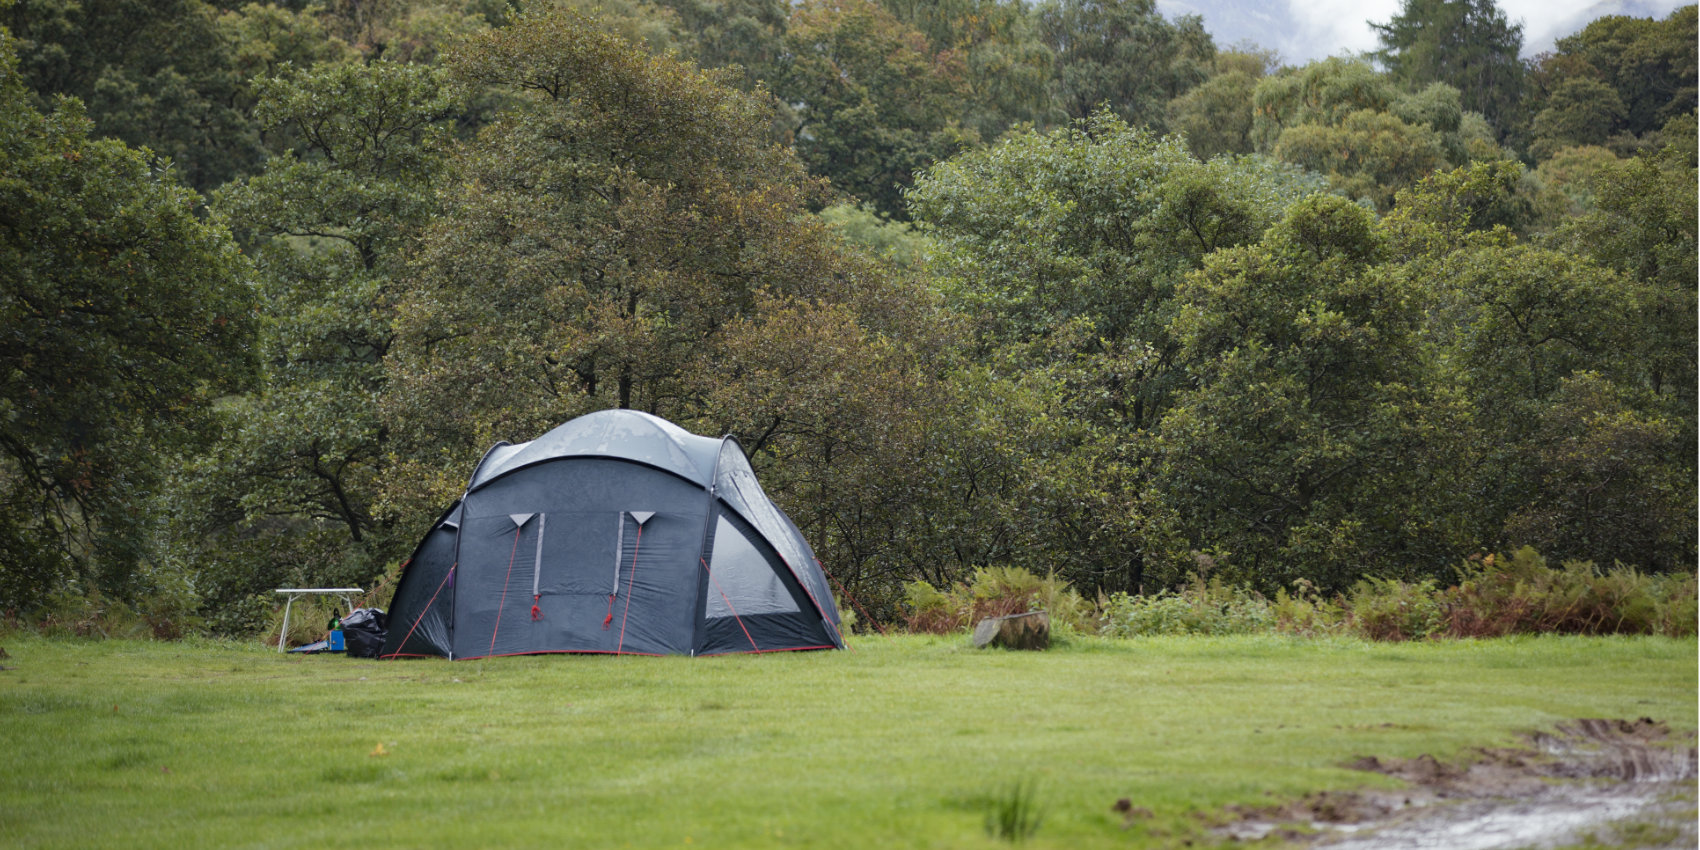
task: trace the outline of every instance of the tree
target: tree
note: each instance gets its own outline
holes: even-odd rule
[[[1153,0],[1048,0],[1036,8],[1041,37],[1055,55],[1055,100],[1070,119],[1084,119],[1105,106],[1133,126],[1162,128],[1165,104],[1207,79],[1216,49],[1199,16],[1186,16],[1172,23],[1161,16]]]
[[[798,155],[814,173],[831,179],[835,186],[896,219],[908,218],[900,197],[916,172],[975,141],[958,123],[966,90],[963,58],[952,51],[933,51],[922,34],[908,27],[871,0],[820,0],[799,5],[793,12],[786,36],[787,57],[772,82],[775,92],[795,113],[794,139]]]
[[[1555,234],[1557,243],[1571,251],[1624,274],[1636,291],[1628,300],[1637,310],[1628,322],[1637,331],[1627,345],[1638,373],[1637,383],[1665,402],[1668,416],[1689,424],[1688,438],[1696,417],[1697,362],[1700,358],[1694,319],[1697,308],[1697,236],[1696,167],[1690,139],[1687,150],[1675,143],[1655,154],[1645,154],[1626,162],[1603,164],[1591,184],[1595,209],[1567,224]]]
[[[1453,466],[1452,487],[1467,495],[1474,537],[1490,549],[1534,545],[1556,557],[1626,562],[1661,570],[1693,563],[1693,489],[1674,482],[1694,480],[1694,453],[1674,448],[1695,440],[1691,387],[1654,392],[1650,375],[1687,357],[1692,371],[1692,322],[1684,329],[1658,320],[1658,285],[1559,250],[1560,239],[1545,245],[1521,243],[1500,223],[1519,202],[1516,164],[1478,165],[1429,178],[1404,194],[1387,222],[1409,279],[1424,282],[1418,297],[1427,316],[1423,335],[1435,352],[1433,380],[1456,387],[1471,412],[1460,428],[1463,462]],[[1691,169],[1624,188],[1652,196],[1641,214],[1654,221],[1681,208],[1693,180]],[[1611,240],[1600,239],[1603,256],[1612,256]],[[1693,272],[1687,271],[1686,291],[1693,292]]]
[[[1064,330],[1072,320],[1086,319],[1094,335],[1110,341],[1157,341],[1167,320],[1161,309],[1176,283],[1209,252],[1255,238],[1276,217],[1281,206],[1304,189],[1296,175],[1264,160],[1200,162],[1189,154],[1181,140],[1135,129],[1106,110],[1087,120],[1049,132],[1020,131],[988,149],[966,152],[928,171],[909,195],[910,204],[937,242],[935,270],[946,293],[996,340],[1024,340]]]
[[[1386,267],[1389,243],[1374,215],[1334,195],[1302,199],[1257,243],[1215,252],[1182,287],[1174,327],[1192,386],[1178,395],[1157,429],[1157,458],[1149,487],[1193,548],[1216,551],[1227,574],[1272,590],[1299,578],[1339,590],[1365,574],[1402,575],[1439,568],[1464,546],[1433,473],[1464,413],[1455,399],[1427,384],[1412,281]]]
[[[172,159],[178,177],[193,188],[205,192],[240,174],[253,171],[263,155],[260,137],[242,111],[247,104],[242,79],[235,70],[230,45],[213,8],[198,0],[147,2],[143,0],[32,0],[0,7],[0,25],[8,26],[18,39],[19,69],[28,86],[39,95],[38,107],[59,93],[81,99],[97,132]]]
[[[1140,497],[1140,470],[1150,451],[1149,435],[1183,376],[1175,367],[1176,344],[1168,329],[1176,287],[1213,252],[1257,239],[1289,200],[1317,187],[1265,158],[1198,162],[1180,141],[1133,128],[1105,109],[1090,120],[1049,132],[1017,131],[989,149],[966,152],[926,172],[908,198],[933,241],[932,268],[948,304],[972,321],[977,365],[952,377],[975,421],[1010,429],[1006,435],[966,440],[997,447],[1006,438],[1014,444],[990,456],[942,435],[939,454],[953,471],[942,486],[949,490],[964,480],[1020,481],[1019,488],[980,486],[953,491],[973,494],[975,520],[955,519],[951,529],[975,528],[998,546],[956,545],[958,551],[1038,565],[1049,557],[1084,586],[1125,591],[1172,576],[1156,563],[1167,557],[1167,537],[1152,528]],[[1002,399],[1041,415],[986,411],[984,398]]]
[[[1544,107],[1535,115],[1530,129],[1533,139],[1529,149],[1530,155],[1539,161],[1549,159],[1561,148],[1584,146],[1602,146],[1621,128],[1626,109],[1616,90],[1605,82],[1591,77],[1576,77],[1562,81],[1547,98]]]
[[[751,91],[758,82],[773,79],[784,54],[784,41],[790,10],[785,0],[657,0],[658,4],[677,14],[680,29],[691,42],[690,56],[705,68],[719,68],[736,65],[743,69],[744,78],[740,88]]]
[[[1025,3],[1006,0],[880,0],[880,4],[905,24],[924,34],[935,52],[950,52],[962,58],[964,87],[960,123],[983,139],[993,140],[1018,123],[1047,126],[1057,122],[1051,92],[1055,58],[1050,48],[1041,40],[1037,22]]]
[[[382,62],[293,69],[259,82],[258,116],[264,126],[302,140],[302,149],[269,160],[264,173],[224,188],[214,205],[230,222],[255,263],[264,307],[258,347],[262,369],[259,389],[220,407],[225,438],[193,464],[181,482],[175,546],[197,565],[204,602],[213,613],[240,612],[243,598],[289,581],[331,586],[367,583],[413,541],[393,538],[393,522],[375,504],[388,461],[389,438],[376,401],[385,388],[384,360],[394,341],[395,300],[407,248],[436,209],[435,192],[462,103],[438,68]],[[250,625],[225,618],[220,627]]]
[[[1170,130],[1184,137],[1191,151],[1202,160],[1225,154],[1245,154],[1253,152],[1255,148],[1252,137],[1254,96],[1258,79],[1242,71],[1229,71],[1214,75],[1207,81],[1191,89],[1168,104],[1166,124]]]
[[[1686,423],[1664,415],[1637,390],[1585,370],[1566,378],[1542,409],[1531,439],[1529,457],[1536,472],[1524,502],[1506,519],[1505,537],[1558,556],[1629,564],[1656,571],[1686,570],[1695,563],[1696,507],[1693,464],[1678,460],[1693,457],[1692,420]]]
[[[639,408],[703,430],[736,429],[775,494],[838,573],[880,553],[868,543],[896,509],[830,486],[835,477],[904,481],[921,465],[904,448],[925,404],[914,400],[921,341],[936,336],[921,290],[896,285],[876,264],[850,250],[806,206],[825,194],[789,150],[769,142],[769,103],[730,87],[736,77],[649,55],[570,12],[535,14],[467,42],[449,63],[460,79],[508,91],[512,107],[455,155],[442,213],[423,231],[400,307],[396,344],[386,362],[385,415],[398,459],[386,487],[391,510],[422,517],[458,495],[465,471],[491,443],[537,435],[578,414],[609,407]]]
[[[1438,169],[1460,165],[1472,160],[1501,158],[1502,153],[1481,119],[1463,111],[1457,91],[1439,82],[1418,91],[1400,93],[1389,78],[1360,61],[1331,58],[1264,78],[1255,89],[1252,138],[1259,151],[1327,176],[1336,190],[1386,210],[1398,192]]]
[[[1531,130],[1531,142],[1544,142],[1546,153],[1568,145],[1592,143],[1608,138],[1621,155],[1635,153],[1636,141],[1658,130],[1671,119],[1691,114],[1696,107],[1697,7],[1690,5],[1675,10],[1663,21],[1610,15],[1596,19],[1578,33],[1559,40],[1553,53],[1538,58],[1532,74],[1531,112],[1538,122]]]
[[[1503,135],[1519,118],[1524,82],[1524,66],[1519,56],[1522,45],[1522,24],[1511,24],[1493,0],[1404,0],[1401,11],[1384,24],[1371,23],[1383,47],[1374,56],[1398,79],[1413,90],[1441,82],[1459,91],[1463,108],[1481,114]]]
[[[0,265],[9,270],[0,280],[0,323],[8,330],[0,344],[0,555],[0,609],[22,610],[69,581],[76,589],[128,596],[141,589],[137,572],[152,519],[142,507],[155,484],[159,457],[204,436],[205,415],[214,397],[235,388],[247,375],[253,326],[247,266],[226,231],[197,216],[198,199],[148,156],[116,141],[91,139],[95,127],[76,100],[59,99],[49,114],[35,110],[18,68],[12,37],[0,29]]]

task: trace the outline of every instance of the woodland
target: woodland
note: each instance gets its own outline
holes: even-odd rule
[[[796,520],[837,584],[880,620],[900,612],[906,583],[952,584],[990,567],[1055,575],[1087,594],[1152,594],[1206,578],[1268,595],[1297,586],[1337,593],[1364,579],[1446,582],[1472,555],[1530,547],[1555,562],[1586,561],[1658,574],[1693,572],[1696,560],[1696,6],[1656,19],[1601,17],[1535,58],[1493,0],[1409,0],[1377,29],[1382,49],[1294,66],[1254,44],[1217,44],[1197,17],[1165,18],[1150,0],[291,0],[7,0],[0,15],[0,610],[16,622],[67,609],[127,605],[172,632],[250,633],[265,623],[278,587],[382,586],[494,442],[524,442],[577,415],[611,407],[641,408],[703,435],[737,434],[771,496]]]

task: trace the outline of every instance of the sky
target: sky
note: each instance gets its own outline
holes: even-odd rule
[[[1203,15],[1207,29],[1220,48],[1251,40],[1261,47],[1275,49],[1286,64],[1297,65],[1323,57],[1370,50],[1380,46],[1367,21],[1386,22],[1403,7],[1401,0],[1157,0],[1158,8],[1168,17],[1193,13]],[[1499,5],[1511,21],[1524,24],[1524,56],[1552,49],[1555,39],[1574,33],[1595,18],[1612,13],[1661,18],[1692,0],[1499,0]]]

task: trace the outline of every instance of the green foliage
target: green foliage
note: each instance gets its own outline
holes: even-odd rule
[[[1582,257],[1555,250],[1562,240],[1521,244],[1503,226],[1528,216],[1515,165],[1507,163],[1435,175],[1401,196],[1399,209],[1387,220],[1412,279],[1434,281],[1423,292],[1427,314],[1422,336],[1439,354],[1428,379],[1451,384],[1467,404],[1451,468],[1461,491],[1474,494],[1460,509],[1474,515],[1463,539],[1536,545],[1565,559],[1615,559],[1663,570],[1691,562],[1690,549],[1676,541],[1692,538],[1691,489],[1674,482],[1692,478],[1691,453],[1676,449],[1693,414],[1678,412],[1682,390],[1666,389],[1658,367],[1682,371],[1674,355],[1691,329],[1656,322],[1659,289],[1646,278],[1622,275]],[[1663,177],[1640,184],[1646,198],[1633,202],[1651,220],[1682,221],[1683,198],[1660,190]],[[1626,216],[1618,233],[1596,231],[1598,242],[1582,250],[1606,250],[1636,236]],[[1665,292],[1694,288],[1673,281]],[[1599,225],[1596,213],[1583,220]]]
[[[1139,637],[1165,635],[1233,635],[1263,633],[1274,630],[1279,623],[1275,608],[1261,596],[1243,586],[1224,584],[1219,577],[1205,578],[1195,573],[1179,592],[1164,589],[1152,594],[1131,595],[1124,593],[1113,594],[1106,602],[1101,617],[1100,634],[1113,637]]]
[[[206,412],[213,398],[238,386],[251,371],[252,295],[246,284],[249,268],[224,229],[197,216],[198,199],[149,156],[115,141],[91,139],[92,125],[78,101],[62,100],[46,115],[32,107],[13,57],[13,40],[0,31],[0,220],[7,224],[0,232],[0,326],[7,328],[0,353],[0,562],[0,609],[27,609],[74,577],[80,588],[124,599],[150,590],[138,581],[138,568],[153,518],[145,509],[165,457],[205,437]]]
[[[952,597],[923,581],[917,580],[904,584],[904,601],[909,610],[906,621],[907,627],[912,633],[947,634],[964,628],[966,618],[959,615],[958,607]]]
[[[743,89],[750,90],[762,80],[772,80],[785,51],[784,38],[790,9],[784,0],[657,0],[656,4],[677,15],[678,27],[688,42],[687,53],[704,68],[740,67],[744,75]]]
[[[376,400],[385,388],[384,360],[392,344],[397,277],[403,274],[403,253],[436,209],[435,191],[462,102],[439,69],[380,61],[369,64],[322,65],[257,81],[259,116],[266,126],[300,140],[303,149],[273,158],[260,175],[229,185],[215,196],[215,206],[230,222],[254,259],[265,306],[259,342],[263,385],[248,396],[225,399],[219,410],[225,430],[216,448],[184,464],[169,506],[173,520],[167,545],[198,574],[207,610],[220,633],[237,634],[259,627],[251,597],[279,586],[362,586],[412,545],[374,505],[389,462],[389,437]]]
[[[1602,572],[1592,562],[1572,561],[1555,570],[1531,547],[1523,547],[1509,557],[1489,555],[1466,562],[1459,570],[1459,584],[1438,596],[1447,611],[1449,632],[1462,638],[1541,633],[1608,634],[1660,634],[1691,637],[1695,632],[1696,588],[1694,575],[1646,576],[1622,563]]]
[[[1526,173],[1520,163],[1508,160],[1474,162],[1451,171],[1437,171],[1397,195],[1396,211],[1386,219],[1395,235],[1399,253],[1409,258],[1437,258],[1468,244],[1505,244],[1505,230],[1520,231],[1529,227],[1535,215],[1534,203],[1526,186]]]
[[[909,610],[906,619],[910,631],[941,634],[961,630],[985,619],[1038,610],[1048,612],[1053,628],[1085,630],[1095,613],[1071,586],[1054,573],[1040,576],[1019,567],[995,566],[976,569],[968,583],[958,582],[941,591],[925,581],[915,581],[905,584],[905,603]]]
[[[1558,149],[1586,145],[1599,146],[1611,139],[1613,129],[1621,125],[1626,108],[1616,90],[1604,81],[1588,77],[1576,77],[1561,81],[1544,101],[1544,108],[1534,116],[1530,132],[1535,136],[1528,152],[1537,160],[1549,159]]]
[[[1618,162],[1616,155],[1606,148],[1597,146],[1568,146],[1559,149],[1541,162],[1533,173],[1540,186],[1539,200],[1541,217],[1550,226],[1592,211],[1594,204],[1593,188],[1603,167]]]
[[[938,375],[953,359],[931,293],[845,241],[807,209],[827,196],[790,152],[770,143],[771,102],[727,86],[735,77],[647,54],[578,15],[537,13],[465,44],[449,63],[459,78],[504,92],[511,106],[452,159],[455,179],[418,243],[413,274],[401,293],[395,346],[385,359],[384,415],[399,459],[387,483],[385,508],[405,517],[432,514],[461,492],[466,470],[491,443],[535,436],[581,413],[615,406],[645,409],[700,432],[737,433],[762,476],[763,486],[794,517],[836,577],[877,609],[894,609],[897,584],[935,551],[911,541],[933,494],[921,456],[940,408]]]
[[[1662,21],[1613,15],[1596,19],[1579,32],[1558,40],[1554,51],[1537,59],[1530,76],[1533,90],[1529,109],[1534,118],[1528,134],[1530,154],[1542,160],[1564,147],[1587,144],[1607,144],[1621,155],[1633,154],[1671,119],[1692,114],[1696,106],[1696,9],[1691,4],[1677,9]]]
[[[862,247],[890,261],[899,268],[916,269],[921,263],[929,247],[929,239],[908,222],[893,221],[865,205],[836,204],[823,209],[820,214],[823,220],[848,242]]]
[[[309,597],[299,598],[288,607],[289,631],[283,642],[286,647],[300,646],[327,639],[330,622],[348,612],[340,607],[341,601],[333,597]],[[276,649],[280,638],[286,606],[276,605],[275,598],[267,613],[266,626],[259,636],[260,645]]]
[[[49,103],[56,94],[74,97],[86,104],[92,134],[116,138],[133,147],[144,147],[177,163],[175,178],[202,192],[256,167],[262,153],[259,134],[242,112],[249,100],[215,9],[199,0],[144,2],[137,0],[31,0],[0,6],[0,23],[15,33],[19,75],[38,96],[37,105]]]
[[[999,0],[879,0],[883,6],[904,23],[925,35],[933,50],[960,55],[963,69],[960,123],[982,139],[992,140],[1017,123],[1052,124],[1056,120],[1052,90],[1056,56],[1041,37],[1040,26],[1031,6]]]
[[[1279,588],[1269,604],[1278,631],[1308,637],[1318,637],[1343,633],[1347,622],[1343,598],[1338,596],[1330,598],[1318,593],[1311,582],[1302,579],[1294,581],[1294,590],[1290,594],[1286,588]]]
[[[199,632],[205,625],[197,613],[198,599],[181,580],[173,586],[159,589],[128,602],[106,596],[96,590],[85,593],[68,587],[55,590],[26,617],[10,620],[8,628],[19,633],[31,633],[49,638],[121,639],[132,640],[176,640]]]
[[[915,172],[978,141],[959,124],[960,103],[967,96],[963,58],[949,50],[935,51],[922,34],[906,26],[872,0],[810,0],[795,7],[786,32],[786,57],[772,81],[775,94],[795,111],[794,141],[799,158],[816,174],[830,178],[836,187],[891,217],[901,219],[908,215],[900,199]]]
[[[1625,324],[1636,329],[1624,352],[1639,374],[1639,383],[1670,404],[1666,409],[1692,429],[1696,402],[1696,333],[1697,251],[1696,165],[1691,140],[1685,149],[1678,144],[1622,162],[1603,163],[1589,184],[1595,209],[1557,229],[1555,242],[1569,251],[1624,273],[1633,294],[1625,300],[1633,311]]]
[[[1609,558],[1662,571],[1680,569],[1693,562],[1696,507],[1693,485],[1692,440],[1678,421],[1661,415],[1645,394],[1628,390],[1594,372],[1578,372],[1567,377],[1541,408],[1524,457],[1531,463],[1533,489],[1506,520],[1505,539],[1524,542],[1568,557]]]
[[[1522,46],[1522,24],[1511,24],[1494,0],[1404,0],[1400,11],[1384,24],[1372,24],[1383,47],[1375,55],[1396,78],[1412,89],[1435,83],[1444,83],[1461,94],[1463,108],[1485,116],[1489,123],[1504,132],[1519,118],[1525,66],[1518,57]]]
[[[1371,213],[1335,196],[1319,196],[1297,203],[1260,243],[1217,252],[1182,286],[1174,328],[1193,387],[1178,395],[1156,431],[1158,456],[1149,485],[1153,498],[1170,511],[1194,548],[1218,546],[1234,553],[1232,578],[1272,591],[1302,577],[1327,590],[1342,590],[1364,571],[1444,564],[1460,544],[1449,494],[1434,487],[1426,464],[1443,462],[1461,414],[1456,398],[1425,381],[1427,363],[1418,333],[1422,316],[1412,281],[1387,269],[1388,235]]]
[[[1409,583],[1396,579],[1367,577],[1351,588],[1349,623],[1353,632],[1370,640],[1391,641],[1422,640],[1440,632],[1445,625],[1445,609],[1437,597],[1435,580],[1429,579]]]
[[[1176,138],[1157,139],[1105,113],[1049,134],[1021,130],[986,150],[963,154],[923,174],[909,198],[935,247],[929,262],[948,303],[969,318],[984,368],[956,374],[974,426],[940,455],[952,465],[944,486],[962,486],[949,521],[968,538],[951,546],[973,566],[1000,561],[1040,571],[1061,563],[1064,576],[1089,592],[1112,592],[1177,577],[1170,536],[1142,496],[1139,475],[1149,448],[1147,436],[1182,381],[1169,322],[1179,281],[1217,250],[1257,238],[1291,198],[1315,188],[1304,177],[1260,158],[1221,158],[1200,164]]]
[[[1298,177],[1255,160],[1197,161],[1175,138],[1158,138],[1103,112],[1088,120],[1053,132],[1018,131],[991,148],[964,154],[927,172],[909,195],[910,204],[938,245],[933,267],[953,304],[976,317],[993,340],[1019,340],[1070,333],[1070,321],[1089,320],[1088,348],[1100,340],[1153,344],[1163,353],[1170,298],[1177,282],[1210,252],[1256,239],[1286,203],[1308,189]]]
[[[328,32],[321,9],[311,6],[299,9],[282,8],[274,4],[248,3],[218,14],[216,23],[229,52],[229,61],[237,78],[247,84],[276,75],[287,65],[304,68],[320,63],[338,63],[352,59],[355,52],[347,43]]]
[[[1218,52],[1195,16],[1168,21],[1151,1],[573,0],[525,14],[502,0],[422,0],[315,4],[22,0],[0,10],[22,70],[7,73],[7,139],[48,127],[1,166],[26,224],[14,233],[17,344],[0,436],[29,433],[0,465],[0,605],[62,586],[168,612],[158,618],[237,632],[263,628],[269,588],[291,582],[367,584],[395,562],[485,447],[605,406],[639,406],[701,432],[738,432],[765,480],[840,578],[882,617],[899,613],[906,580],[962,590],[961,618],[988,567],[1048,574],[1094,595],[1181,584],[1195,549],[1231,549],[1219,577],[1264,591],[1284,628],[1326,633],[1335,596],[1362,578],[1435,579],[1470,550],[1533,544],[1554,557],[1682,572],[1695,563],[1694,9],[1658,21],[1603,17],[1520,72],[1515,27],[1488,1],[1409,0],[1381,27],[1386,73],[1352,58],[1280,70],[1271,54]],[[164,302],[128,285],[111,246],[147,228],[113,223],[158,201],[168,227],[215,220],[242,245]],[[175,333],[209,332],[186,367],[160,351],[132,358],[73,321],[80,299],[146,329],[133,304],[168,304]],[[206,217],[186,194],[123,200],[138,163],[87,139],[98,132],[174,157],[145,176],[219,190]],[[125,261],[194,253],[181,238],[137,236]],[[74,398],[55,388],[88,363],[116,365]],[[1326,187],[1387,217],[1310,197]],[[1541,163],[1532,173],[1513,161],[1500,136]],[[78,94],[87,108],[48,106],[53,92]],[[64,292],[35,284],[56,274],[81,281]]]
[[[1046,0],[1035,8],[1040,36],[1055,56],[1054,100],[1070,119],[1083,120],[1105,110],[1133,127],[1161,127],[1166,104],[1207,78],[1217,49],[1198,16],[1186,16],[1173,23],[1163,17],[1153,0],[1111,0],[1102,3],[1085,0]]]
[[[1229,71],[1216,74],[1168,103],[1166,125],[1169,130],[1185,138],[1189,148],[1199,159],[1206,160],[1223,154],[1249,154],[1255,150],[1252,134],[1254,97],[1258,78],[1242,71]]]
[[[1501,155],[1491,136],[1464,116],[1458,90],[1437,82],[1411,93],[1400,93],[1392,80],[1362,61],[1331,58],[1266,77],[1255,87],[1252,141],[1258,150],[1327,176],[1335,190],[1387,210],[1398,190],[1411,186],[1437,169]]]

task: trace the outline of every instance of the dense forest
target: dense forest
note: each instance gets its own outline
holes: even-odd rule
[[[484,451],[603,407],[638,407],[705,434],[738,434],[772,495],[810,538],[831,575],[879,617],[894,613],[910,580],[942,585],[989,565],[1053,572],[1088,592],[1157,592],[1199,571],[1255,589],[1347,587],[1361,578],[1444,578],[1473,553],[1531,546],[1550,558],[1689,572],[1696,564],[1696,7],[1657,20],[1607,16],[1525,60],[1521,32],[1490,0],[1409,0],[1377,29],[1382,49],[1293,67],[1253,44],[1217,45],[1197,17],[1164,18],[1151,0],[562,0],[552,5],[506,0],[13,0],[0,8],[0,610],[15,618],[65,605],[117,604],[235,635],[262,624],[277,586],[371,586],[391,576]]]

